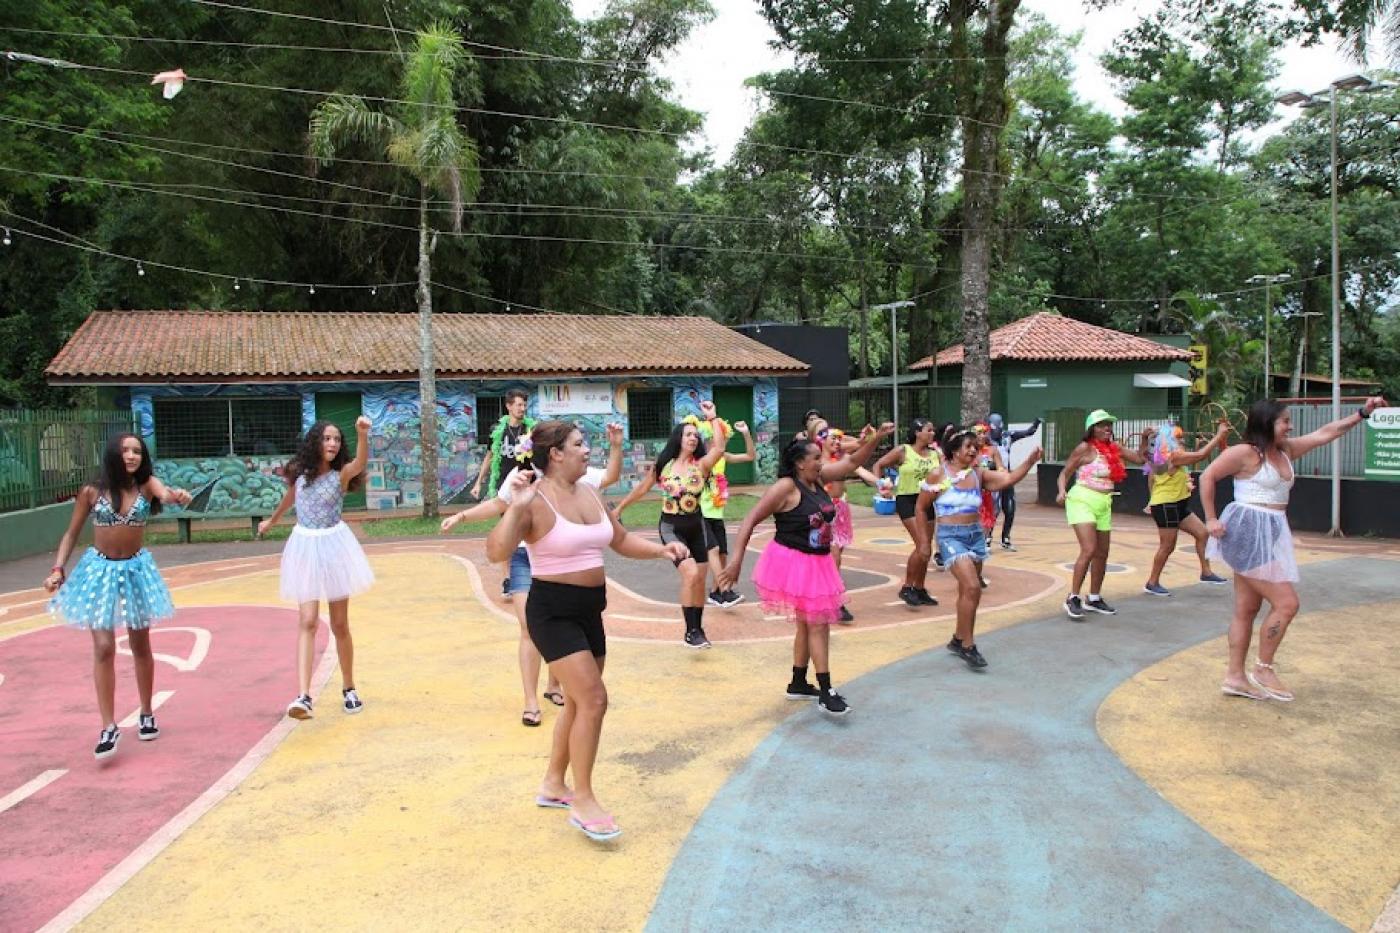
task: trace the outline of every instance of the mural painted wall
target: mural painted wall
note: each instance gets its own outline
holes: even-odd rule
[[[303,432],[315,421],[316,392],[360,392],[363,412],[372,420],[366,494],[370,508],[412,507],[421,502],[420,412],[416,383],[317,383],[243,386],[187,385],[140,387],[123,400],[135,414],[141,435],[153,451],[155,473],[165,482],[190,490],[197,497],[187,510],[194,513],[250,514],[263,515],[272,512],[285,489],[283,471],[292,451],[277,455],[164,458],[160,457],[160,427],[154,419],[155,398],[285,397],[290,393],[300,394]],[[631,488],[662,446],[660,440],[633,441],[628,431],[627,388],[672,388],[674,421],[699,412],[700,400],[710,398],[716,384],[741,384],[753,386],[754,410],[751,421],[758,452],[755,475],[761,484],[775,481],[777,464],[778,390],[774,381],[725,378],[710,380],[679,379],[607,380],[612,390],[612,411],[569,416],[585,433],[595,465],[602,466],[607,458],[606,425],[615,422],[624,427],[624,461],[620,492]],[[492,383],[448,381],[438,383],[439,485],[443,504],[466,502],[487,450],[484,444],[493,425],[477,423],[478,395],[499,396],[514,386],[530,392],[529,417],[539,418],[538,383]]]

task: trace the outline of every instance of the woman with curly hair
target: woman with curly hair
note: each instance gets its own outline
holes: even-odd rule
[[[289,488],[271,516],[259,524],[258,535],[263,535],[295,504],[296,524],[283,551],[281,566],[281,597],[298,605],[299,619],[297,651],[299,694],[287,707],[288,717],[307,720],[313,716],[313,702],[310,694],[320,600],[326,601],[343,682],[342,703],[345,714],[358,714],[364,707],[355,687],[353,642],[348,623],[348,598],[368,590],[375,580],[360,544],[340,516],[346,491],[358,488],[368,459],[370,419],[362,415],[356,421],[357,451],[353,461],[348,455],[340,429],[328,421],[318,421],[308,430],[295,457],[289,463],[285,473]]]

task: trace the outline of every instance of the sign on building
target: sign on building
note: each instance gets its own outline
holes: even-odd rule
[[[1192,354],[1192,358],[1189,362],[1189,377],[1191,381],[1190,394],[1195,395],[1209,395],[1208,368],[1208,359],[1209,349],[1207,345],[1201,344],[1191,344],[1188,349]]]
[[[537,398],[539,415],[546,418],[582,414],[611,414],[613,410],[613,393],[610,383],[594,383],[570,382],[539,384],[537,392]]]
[[[1365,462],[1364,473],[1366,477],[1392,481],[1400,481],[1400,407],[1376,408],[1366,423],[1365,452]]]

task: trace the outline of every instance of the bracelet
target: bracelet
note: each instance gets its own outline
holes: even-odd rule
[[[51,573],[56,572],[60,575],[60,582],[66,582],[66,571],[62,565],[56,565],[51,568]]]
[[[1360,418],[1363,422],[1368,420],[1369,416],[1366,412],[1364,406],[1358,408],[1356,413]]]

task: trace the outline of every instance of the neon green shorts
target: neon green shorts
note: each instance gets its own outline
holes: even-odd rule
[[[1067,494],[1065,505],[1067,522],[1071,526],[1090,523],[1094,524],[1097,531],[1104,532],[1111,530],[1112,502],[1112,494],[1090,489],[1081,485],[1074,485]]]

